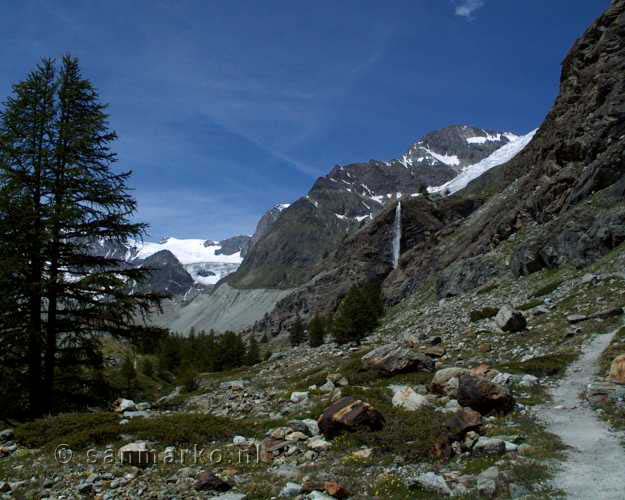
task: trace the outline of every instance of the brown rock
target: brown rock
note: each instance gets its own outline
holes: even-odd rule
[[[609,375],[610,379],[615,383],[620,384],[625,384],[625,354],[616,357],[612,362]]]
[[[465,434],[470,431],[476,431],[481,425],[482,421],[482,417],[480,413],[469,408],[462,408],[455,413],[446,423],[446,427],[451,439],[459,441],[463,439]]]
[[[434,362],[426,355],[413,349],[395,344],[389,344],[373,350],[367,354],[362,359],[363,365],[368,368],[376,369],[385,375],[393,375],[401,373],[414,372],[431,372],[434,368]]]
[[[424,349],[423,348],[423,353],[430,357],[434,358],[438,358],[443,357],[446,353],[446,349],[441,345],[437,345],[435,346],[431,346]]]
[[[324,484],[324,488],[325,492],[332,496],[336,498],[346,498],[350,496],[349,492],[345,487],[334,481],[329,481]]]
[[[503,386],[494,383],[482,377],[477,377],[469,375],[460,376],[458,391],[458,401],[460,405],[467,406],[484,415],[494,412],[505,414],[512,410],[514,403],[514,399],[509,389]]]
[[[516,310],[510,305],[504,305],[499,310],[495,318],[496,323],[503,331],[510,332],[517,332],[522,331],[527,327],[527,322],[524,316],[521,312]]]
[[[490,344],[488,343],[481,343],[479,347],[479,351],[482,353],[486,353],[490,352],[492,348]]]
[[[287,447],[289,443],[283,440],[270,437],[263,439],[260,448],[260,460],[265,463],[271,463],[274,457],[278,455],[281,451]]]
[[[341,399],[330,406],[324,412],[318,419],[319,428],[321,433],[329,438],[335,436],[343,431],[350,431],[362,428],[367,428],[372,431],[380,430],[384,427],[385,421],[384,416],[372,406],[367,403],[349,396]]]
[[[204,471],[200,473],[194,486],[195,490],[200,491],[211,491],[224,492],[229,490],[233,487],[211,472],[209,471]]]
[[[448,385],[452,379],[456,378],[469,373],[468,369],[456,367],[452,367],[450,368],[445,368],[437,371],[434,376],[430,385],[430,390],[434,393],[442,395],[448,395]]]

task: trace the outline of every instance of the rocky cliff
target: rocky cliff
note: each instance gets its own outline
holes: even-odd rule
[[[403,201],[402,226],[406,229],[402,236],[400,266],[395,270],[389,265],[391,209],[382,210],[376,218],[351,236],[341,239],[338,248],[312,267],[312,278],[294,294],[282,300],[262,327],[274,331],[281,331],[297,311],[306,314],[316,310],[330,311],[351,284],[370,279],[382,280],[386,299],[394,304],[426,285],[433,286],[439,297],[454,296],[483,285],[502,273],[526,274],[547,267],[556,267],[564,264],[585,265],[604,254],[625,240],[625,93],[625,0],[616,0],[573,46],[563,63],[560,93],[552,109],[529,145],[511,161],[488,172],[448,199]],[[416,144],[438,144],[427,137]],[[411,148],[413,159],[421,146]]]

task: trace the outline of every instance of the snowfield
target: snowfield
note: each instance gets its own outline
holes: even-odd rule
[[[518,137],[514,140],[498,149],[488,157],[477,163],[466,167],[453,179],[442,185],[428,188],[428,192],[433,193],[442,193],[446,192],[452,194],[466,187],[470,182],[489,170],[510,161],[528,145],[534,136],[537,130],[534,130],[526,135]]]
[[[243,260],[239,252],[231,255],[215,254],[221,247],[216,241],[214,245],[204,246],[206,240],[198,239],[183,239],[169,238],[161,243],[144,242],[142,245],[138,243],[139,249],[136,258],[141,259],[145,259],[158,252],[164,250],[169,250],[183,265],[212,262],[215,263],[223,263],[240,264]]]

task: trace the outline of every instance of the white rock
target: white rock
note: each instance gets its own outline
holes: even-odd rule
[[[303,488],[302,486],[296,483],[291,482],[287,482],[285,486],[281,491],[279,495],[280,497],[284,497],[289,498],[294,497],[298,495],[302,492]]]
[[[319,427],[317,421],[313,419],[303,419],[302,422],[306,427],[308,430],[310,435],[312,436],[316,436],[320,434]]]
[[[309,396],[309,392],[293,392],[290,397],[291,402],[296,403],[300,403],[300,402],[308,400]]]
[[[393,391],[392,406],[403,408],[410,411],[414,411],[431,406],[429,400],[424,396],[416,393],[411,387],[404,385],[392,385],[388,387]]]
[[[417,483],[423,488],[427,490],[435,492],[442,495],[447,496],[451,495],[451,490],[443,477],[432,472],[429,472],[424,474],[420,474],[416,479]]]
[[[243,445],[247,444],[247,439],[243,436],[238,435],[233,437],[233,444],[236,445]]]
[[[307,447],[312,450],[317,451],[323,451],[328,449],[333,445],[324,438],[320,436],[316,436],[311,438],[307,442]]]
[[[335,386],[333,382],[329,380],[327,380],[324,384],[319,387],[319,391],[326,393],[328,393],[332,392],[335,388]]]
[[[498,373],[492,380],[492,382],[501,385],[505,385],[511,382],[513,377],[510,373]]]
[[[522,376],[521,380],[518,384],[525,387],[533,387],[539,384],[539,379],[535,376],[528,374]]]
[[[122,413],[126,411],[134,411],[136,408],[135,402],[128,399],[121,398],[116,400],[113,406],[115,412]]]
[[[308,494],[307,499],[312,500],[335,500],[334,497],[333,497],[322,492],[318,491],[315,490]]]

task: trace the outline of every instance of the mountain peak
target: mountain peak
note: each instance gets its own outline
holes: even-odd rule
[[[468,165],[474,164],[484,159],[503,146],[518,139],[516,133],[488,130],[468,125],[453,125],[436,131],[430,132],[413,144],[410,148],[401,158],[399,162],[406,167],[427,166],[438,166],[445,165],[459,171]]]

